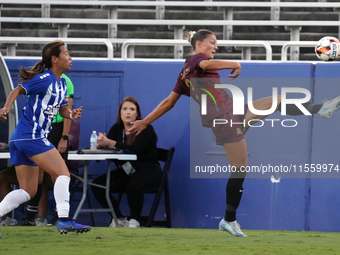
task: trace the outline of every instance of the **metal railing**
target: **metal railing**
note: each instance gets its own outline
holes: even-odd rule
[[[113,60],[114,56],[113,44],[122,44],[121,51],[121,58],[123,59],[134,58],[134,50],[133,46],[190,46],[189,42],[185,40],[157,39],[102,39],[80,38],[63,38],[41,37],[0,37],[0,43],[7,44],[7,56],[15,56],[15,48],[17,44],[44,44],[57,39],[60,39],[69,44],[83,44],[87,45],[96,44],[100,45],[102,44],[107,46],[107,59]],[[251,40],[247,41],[243,40],[218,40],[218,46],[223,46],[238,47],[242,48],[242,60],[251,60],[251,53],[250,49],[253,47],[263,47],[266,52],[266,61],[272,61],[272,49],[271,45],[278,46],[282,45],[281,54],[281,61],[288,61],[288,49],[293,46],[314,48],[317,42],[318,41],[272,41],[263,41]]]
[[[111,42],[107,39],[103,39],[83,38],[61,38],[39,37],[0,37],[0,43],[7,44],[8,44],[7,51],[7,56],[15,56],[15,50],[16,44],[20,43],[29,44],[44,44],[52,41],[58,39],[63,40],[65,43],[70,44],[81,44],[90,45],[94,44],[101,45],[106,45],[107,49],[107,59],[113,59],[114,56],[113,51],[113,46]]]
[[[207,26],[223,26],[223,40],[232,40],[233,26],[283,26],[290,30],[290,41],[295,41],[299,40],[301,27],[311,27],[322,26],[326,27],[335,26],[340,28],[340,21],[318,20],[279,20],[278,12],[280,7],[313,8],[333,8],[335,12],[339,12],[340,8],[340,2],[325,2],[321,1],[317,2],[282,2],[275,0],[268,2],[258,2],[218,1],[104,1],[78,1],[72,0],[68,1],[62,0],[0,0],[0,4],[28,4],[46,6],[46,5],[87,6],[95,6],[108,7],[109,14],[107,19],[79,18],[50,18],[49,15],[42,15],[42,18],[10,17],[0,17],[0,22],[19,23],[30,23],[57,24],[59,27],[59,37],[67,37],[67,31],[69,24],[87,24],[108,25],[108,38],[117,38],[118,25],[140,25],[155,26],[159,25],[168,26],[174,29],[174,39],[182,39],[178,35],[183,34],[184,26],[206,27]],[[164,7],[176,7],[180,6],[185,7],[222,7],[224,11],[224,20],[194,20],[158,19],[155,23],[155,19],[118,19],[117,11],[117,7],[128,7],[133,7],[149,6],[157,8]],[[271,8],[271,12],[275,11],[271,15],[271,20],[233,20],[232,15],[229,15],[234,7],[266,7]],[[293,46],[290,56],[291,60],[299,60],[299,47]],[[158,14],[155,18],[162,16]],[[180,52],[180,50],[175,50],[175,52]],[[180,54],[177,55],[181,58]]]
[[[290,41],[286,43],[282,46],[281,53],[281,61],[287,61],[288,49],[289,48],[293,46],[304,47],[312,47],[314,48],[317,42],[318,41]]]
[[[327,8],[334,8],[340,7],[340,3],[338,2],[273,2],[268,2],[232,1],[167,1],[108,1],[104,0],[92,1],[87,1],[47,0],[0,0],[0,4],[23,4],[27,5],[29,4],[33,5],[42,4],[58,5],[91,6],[165,6],[169,7],[173,6],[192,7],[205,7],[209,6],[214,7],[270,7],[300,7],[304,8],[309,7],[318,8],[322,7]]]
[[[155,21],[155,19],[103,19],[83,18],[85,19],[77,18],[36,18],[14,17],[0,17],[0,22],[19,23],[27,23],[62,24],[95,24],[99,25],[103,24],[110,25],[108,24],[127,25],[151,25],[155,26],[159,25],[178,26],[222,26],[226,25],[241,26],[284,26],[289,27],[312,26],[322,26],[326,27],[333,26],[340,26],[340,21],[330,21],[310,20],[306,21],[302,20],[281,20],[277,21],[265,20],[179,20],[175,19],[159,20]]]
[[[173,47],[180,46],[190,46],[190,43],[186,40],[182,40],[162,39],[128,39],[122,44],[121,51],[121,58],[124,59],[130,58],[134,58],[134,47],[130,47],[133,46],[175,46]],[[175,47],[174,57],[177,58],[183,58],[181,57],[176,57],[176,50],[183,52],[183,48],[177,49]]]
[[[284,26],[291,30],[291,41],[295,41],[299,39],[300,30],[302,26],[340,26],[340,21],[326,21],[280,20],[280,7],[306,8],[332,8],[334,12],[339,13],[340,7],[340,2],[327,2],[323,0],[316,2],[282,2],[279,0],[272,0],[269,2],[256,1],[252,2],[248,1],[214,1],[210,0],[200,1],[166,1],[162,0],[150,1],[120,1],[92,0],[86,1],[82,0],[78,1],[74,0],[67,1],[63,0],[0,0],[0,4],[23,5],[41,5],[42,13],[42,18],[49,18],[51,6],[100,6],[108,10],[108,19],[69,19],[55,18],[49,19],[1,17],[0,22],[40,23],[55,23],[59,25],[59,37],[67,37],[67,28],[68,24],[104,24],[108,25],[108,38],[117,38],[118,25],[165,25],[172,26],[175,31],[175,35],[174,39],[182,39],[175,36],[176,34],[183,33],[183,26],[223,26],[223,40],[232,40],[233,26]],[[165,7],[207,7],[207,9],[214,7],[220,7],[223,12],[224,20],[163,20]],[[117,19],[118,15],[117,13],[118,7],[154,7],[156,11],[156,16],[157,22],[153,19],[149,20],[143,19],[138,20],[130,19],[123,20]],[[270,20],[233,20],[233,8],[237,7],[264,8],[270,8]],[[290,57],[296,59],[298,54]]]
[[[153,45],[172,46],[180,45],[181,46],[191,46],[187,40],[173,40],[151,39],[127,39],[123,44],[121,50],[121,59],[128,59],[128,50],[129,46],[141,45],[145,45],[149,46]],[[218,46],[229,46],[242,47],[246,48],[243,59],[250,60],[251,58],[251,54],[249,49],[252,47],[264,47],[266,51],[266,60],[271,62],[272,58],[272,48],[268,42],[264,41],[260,41],[252,40],[248,41],[240,40],[220,40],[217,42]]]
[[[57,39],[63,40],[66,44],[103,44],[107,46],[107,59],[113,59],[114,56],[113,51],[113,44],[122,44],[121,51],[121,58],[123,59],[134,58],[134,51],[132,46],[176,46],[191,46],[187,40],[177,40],[155,39],[102,39],[80,38],[63,38],[41,37],[0,37],[0,43],[7,45],[7,56],[15,56],[16,45],[20,43],[23,44],[44,44]],[[242,47],[242,60],[251,60],[251,47],[263,47],[266,52],[266,60],[271,62],[272,58],[272,48],[269,42],[263,41],[249,40],[251,41],[237,40],[218,40],[218,46],[225,46]]]

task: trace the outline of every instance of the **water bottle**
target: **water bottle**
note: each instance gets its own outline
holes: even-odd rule
[[[90,150],[96,150],[97,148],[97,144],[98,138],[97,140],[97,135],[96,131],[93,131],[90,138]]]

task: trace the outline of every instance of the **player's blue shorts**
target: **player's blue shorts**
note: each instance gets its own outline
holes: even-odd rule
[[[28,158],[42,153],[43,153],[52,149],[55,148],[47,139],[48,138],[44,138],[40,139],[20,140],[10,141],[9,145],[11,160],[12,165],[24,165],[37,166],[37,164],[30,159]]]

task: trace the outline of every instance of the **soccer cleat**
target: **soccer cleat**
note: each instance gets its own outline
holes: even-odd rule
[[[240,228],[240,226],[237,222],[236,220],[231,222],[228,222],[223,219],[222,219],[219,224],[219,229],[222,230],[226,231],[232,235],[234,236],[241,237],[246,237],[248,236],[244,234]]]
[[[128,223],[128,227],[132,228],[136,228],[140,227],[140,223],[136,220],[134,219],[130,219],[130,221]]]
[[[118,223],[118,227],[124,227],[128,226],[128,222],[126,217],[122,217],[124,218],[119,218],[117,219]],[[117,227],[116,224],[115,220],[113,218],[112,221],[110,225],[108,226],[111,227]]]
[[[1,218],[0,219],[0,226],[14,226],[18,225],[18,224],[17,220],[14,219],[10,217],[6,216],[5,216]]]
[[[47,220],[46,218],[42,216],[38,216],[35,220],[35,225],[38,226],[47,226]]]
[[[35,222],[34,219],[30,220],[26,218],[23,218],[23,220],[21,224],[21,226],[35,226]]]
[[[340,96],[337,96],[339,97],[332,99],[334,100],[327,101],[323,104],[321,108],[318,112],[319,115],[325,118],[330,118],[330,117],[334,111],[340,108]]]
[[[69,232],[73,232],[80,233],[87,232],[91,230],[91,227],[86,225],[82,225],[77,223],[73,221],[66,221],[58,220],[57,225],[57,229],[61,234],[65,233],[66,234]]]

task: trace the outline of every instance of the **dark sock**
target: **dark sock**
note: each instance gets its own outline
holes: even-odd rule
[[[29,220],[34,220],[38,210],[38,207],[42,192],[42,186],[40,185],[38,185],[38,188],[36,193],[34,197],[27,203],[26,214],[26,219]]]
[[[34,220],[38,210],[38,207],[36,206],[27,205],[26,212],[27,210],[26,215],[26,219],[30,221],[33,220]]]
[[[287,104],[286,107],[286,114],[288,115],[292,115],[294,116],[299,115],[303,115],[302,111],[294,104]],[[302,104],[311,114],[316,114],[321,108],[323,104],[316,104],[309,102],[307,102]],[[281,111],[281,102],[278,107],[278,111]]]
[[[68,217],[62,217],[57,219],[60,219],[58,220],[65,221],[70,221],[70,218]]]
[[[227,221],[235,221],[236,219],[236,211],[240,203],[243,192],[243,184],[246,174],[246,172],[240,172],[240,168],[237,168],[235,173],[232,173],[229,178],[226,188],[226,208],[225,215],[224,219]]]

